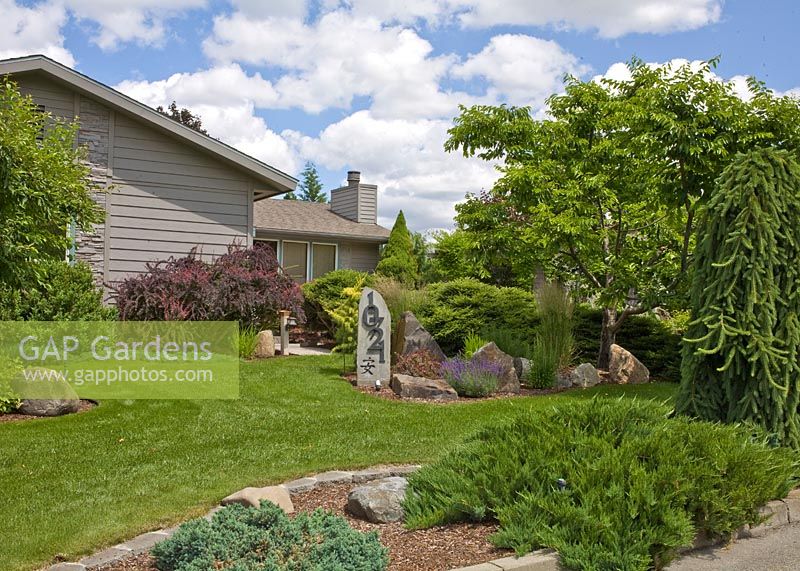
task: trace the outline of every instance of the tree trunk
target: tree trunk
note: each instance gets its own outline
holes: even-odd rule
[[[603,308],[603,317],[601,330],[600,347],[597,364],[597,369],[608,370],[610,358],[610,347],[615,343],[617,328],[617,310],[613,308]]]

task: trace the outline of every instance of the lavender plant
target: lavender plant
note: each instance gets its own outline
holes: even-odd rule
[[[457,357],[443,362],[441,370],[444,379],[455,389],[459,396],[470,397],[481,397],[489,395],[497,389],[499,378],[502,372],[501,366],[497,363],[481,360],[467,360]]]

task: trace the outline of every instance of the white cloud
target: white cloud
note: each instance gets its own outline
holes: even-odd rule
[[[297,158],[284,139],[268,127],[264,119],[256,115],[256,106],[270,106],[278,99],[270,83],[262,78],[260,74],[248,75],[237,65],[233,64],[195,73],[175,74],[164,80],[154,81],[125,81],[114,87],[120,91],[152,107],[165,106],[175,100],[179,106],[190,108],[192,112],[200,116],[204,127],[211,135],[236,148],[286,172],[296,172],[298,165]]]
[[[379,223],[390,226],[400,208],[406,213],[410,226],[417,230],[452,227],[454,213],[454,204],[463,199],[465,194],[490,188],[498,176],[493,166],[482,161],[464,159],[459,153],[446,154],[443,148],[450,122],[445,120],[419,119],[380,119],[365,110],[354,113],[342,120],[326,127],[318,137],[308,137],[296,132],[283,133],[300,155],[330,169],[354,169],[362,171],[362,181],[377,184],[379,188]]]
[[[307,0],[231,0],[231,4],[236,8],[236,10],[254,18],[291,18],[303,20],[307,12]]]
[[[446,23],[456,19],[465,27],[489,27],[497,25],[513,25],[552,26],[560,29],[595,30],[603,37],[614,38],[630,33],[666,33],[675,31],[696,29],[719,20],[722,9],[722,0],[530,0],[348,0],[339,2],[331,1],[325,3],[330,7],[346,6],[359,16],[404,22],[422,20],[435,24]]]
[[[465,62],[454,67],[451,72],[452,76],[464,79],[483,78],[489,82],[488,94],[492,100],[507,102],[516,105],[541,105],[548,96],[561,90],[563,85],[562,80],[565,74],[580,76],[589,71],[589,67],[580,63],[574,55],[566,51],[555,42],[525,35],[505,35],[494,36],[483,50],[476,54],[470,55]]]
[[[31,7],[19,6],[12,0],[0,0],[0,55],[0,59],[24,56],[34,54],[42,54],[69,66],[73,66],[75,62],[73,56],[64,46],[64,38],[60,31],[68,17],[65,7],[58,3],[42,3]]]
[[[451,55],[432,56],[433,46],[414,31],[400,26],[383,26],[378,19],[360,19],[341,11],[326,14],[313,24],[306,24],[298,20],[272,18],[255,20],[242,13],[215,18],[214,35],[203,44],[206,55],[219,62],[237,61],[286,71],[275,83],[283,107],[297,106],[312,114],[330,108],[350,108],[354,97],[371,97],[373,113],[383,116],[424,117],[450,115],[463,95],[442,92],[440,82],[456,59]]]
[[[168,19],[177,16],[189,9],[205,7],[207,0],[126,0],[123,4],[117,0],[64,0],[67,6],[77,19],[95,22],[99,28],[93,40],[101,49],[110,50],[115,48],[121,43],[134,41],[147,45],[160,45],[163,41],[166,31],[165,23]]]

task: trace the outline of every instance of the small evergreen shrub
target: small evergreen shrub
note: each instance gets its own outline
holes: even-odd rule
[[[172,537],[156,545],[151,552],[160,571],[210,571],[225,569],[240,571],[318,571],[327,570],[356,571],[384,571],[388,565],[388,552],[380,543],[376,532],[362,533],[351,528],[345,519],[321,510],[310,513],[301,513],[290,519],[280,508],[264,500],[259,508],[249,508],[239,505],[228,506],[216,513],[210,522],[204,519],[197,519],[182,525]]]
[[[395,362],[395,370],[397,373],[431,379],[437,379],[441,378],[441,364],[430,350],[420,349],[398,357]]]
[[[413,287],[419,279],[419,270],[411,236],[406,224],[404,215],[401,209],[396,219],[387,242],[383,249],[380,260],[375,270],[377,274],[392,278],[408,286]]]
[[[502,371],[501,366],[497,363],[476,359],[467,360],[458,357],[445,361],[441,366],[442,375],[461,397],[484,397],[496,391]]]
[[[304,321],[303,298],[300,288],[280,267],[272,249],[264,245],[248,249],[234,247],[211,263],[203,262],[194,252],[188,256],[147,265],[147,273],[125,279],[118,288],[118,307],[121,319],[145,321],[238,321],[242,327],[262,328],[276,325],[278,310],[290,310],[300,322]]]
[[[360,283],[367,287],[373,287],[374,276],[366,273],[350,269],[339,269],[325,274],[321,277],[301,285],[305,301],[305,313],[309,326],[324,329],[334,336],[336,328],[325,309],[337,303],[345,288],[351,288]]]
[[[545,547],[556,549],[567,566],[577,569],[622,569],[634,571],[662,568],[680,548],[691,545],[697,531],[713,537],[727,537],[742,525],[759,521],[758,508],[769,500],[784,497],[795,483],[798,465],[792,450],[770,447],[763,432],[750,425],[723,425],[669,416],[670,408],[653,402],[596,398],[586,401],[560,403],[483,428],[438,461],[409,476],[409,488],[404,505],[407,527],[414,529],[464,521],[498,521],[500,527],[491,542],[523,553]]]
[[[427,300],[419,309],[417,316],[422,324],[436,339],[445,353],[449,355],[456,355],[463,347],[466,336],[471,332],[479,332],[485,327],[502,327],[517,331],[526,338],[530,336],[538,323],[536,301],[534,295],[519,288],[491,286],[472,279],[465,278],[457,280],[429,285],[427,289]]]
[[[21,401],[12,389],[5,376],[0,376],[0,415],[12,413],[20,406]]]
[[[469,333],[464,341],[464,346],[462,352],[463,359],[471,359],[472,357],[480,348],[489,343],[485,338],[474,333]]]
[[[355,284],[342,290],[338,298],[325,302],[324,307],[326,313],[334,326],[334,336],[337,344],[333,351],[345,354],[354,354],[357,348],[358,320],[358,309],[366,276],[357,280]]]
[[[630,316],[617,334],[616,342],[633,354],[649,368],[653,379],[677,382],[680,378],[682,324],[678,316],[678,321],[660,320],[652,315]],[[602,310],[579,305],[575,311],[575,326],[576,356],[580,361],[596,363],[599,351],[599,342],[602,317]]]
[[[95,321],[112,320],[116,318],[116,310],[103,306],[103,292],[96,286],[90,267],[83,262],[71,265],[64,261],[59,260],[40,263],[36,271],[40,276],[40,282],[18,287],[0,284],[0,320],[12,321],[21,320],[46,321]]]

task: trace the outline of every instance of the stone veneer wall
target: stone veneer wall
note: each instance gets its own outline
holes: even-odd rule
[[[107,212],[107,193],[109,180],[110,111],[105,107],[85,97],[80,97],[79,116],[80,127],[77,138],[78,145],[86,148],[88,165],[91,169],[90,180],[98,190],[93,197],[98,205]],[[91,268],[97,285],[103,289],[105,273],[106,223],[94,225],[93,232],[84,232],[78,229],[75,236],[76,248],[76,259],[87,263]]]

